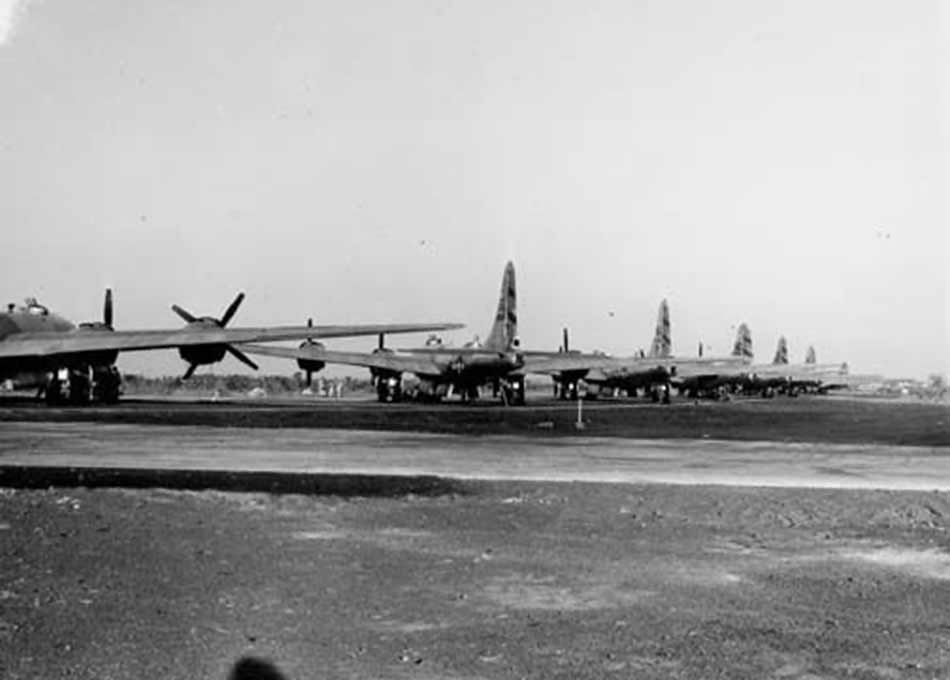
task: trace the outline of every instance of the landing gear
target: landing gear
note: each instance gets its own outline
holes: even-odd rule
[[[572,380],[568,381],[563,381],[559,383],[557,387],[558,397],[562,400],[577,400],[578,396],[578,385],[577,381]]]
[[[402,387],[400,378],[397,376],[378,376],[376,385],[378,401],[383,402],[398,402],[402,400]]]
[[[121,394],[121,376],[118,370],[115,366],[95,367],[92,372],[92,396],[93,400],[107,404],[112,404],[117,403]]]
[[[90,399],[91,385],[88,369],[70,369],[64,368],[52,373],[45,390],[45,400],[48,405],[76,405],[88,403]]]
[[[503,382],[501,386],[502,390],[502,397],[505,404],[519,406],[525,404],[525,381],[523,377],[517,377]]]
[[[655,403],[671,404],[671,386],[667,383],[662,383],[664,384],[655,385],[650,388],[650,396],[652,401]]]

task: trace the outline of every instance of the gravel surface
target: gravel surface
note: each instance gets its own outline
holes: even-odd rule
[[[441,495],[381,497],[105,489],[0,490],[0,678],[225,678],[230,665],[246,652],[272,659],[292,678],[942,678],[950,676],[950,494],[934,492],[860,491],[564,483],[471,482]]]

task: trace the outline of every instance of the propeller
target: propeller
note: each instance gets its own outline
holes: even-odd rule
[[[378,349],[382,350],[385,349],[384,345],[385,339],[385,335],[384,333],[380,333],[379,335],[378,333]]]
[[[223,327],[226,326],[234,315],[241,304],[245,296],[244,292],[240,292],[225,312],[223,316],[218,323]]]
[[[562,351],[565,353],[569,351],[569,341],[568,330],[565,326],[562,330]]]
[[[187,323],[195,323],[198,319],[182,308],[177,305],[178,304],[173,304],[171,307],[173,311],[177,314]]]
[[[699,341],[698,348],[698,357],[702,358],[703,356],[703,343]]]
[[[227,308],[219,320],[212,317],[196,317],[186,310],[176,304],[171,305],[171,309],[188,324],[210,324],[224,329],[236,313],[244,299],[245,295],[242,291],[235,298]],[[259,366],[240,350],[229,344],[222,345],[226,352],[254,370],[258,370]],[[200,362],[191,361],[182,379],[190,379]],[[107,313],[111,320],[111,294],[107,299]]]
[[[305,371],[306,381],[306,385],[308,388],[312,386],[312,379],[313,371],[309,369]],[[313,328],[313,319],[311,316],[307,321],[308,328]],[[306,340],[307,343],[311,343],[314,341],[309,336]]]
[[[113,303],[112,290],[108,287],[105,292],[105,296],[103,314],[103,325],[109,328],[113,328]]]
[[[249,358],[242,352],[231,345],[227,345],[226,350],[237,359],[254,370],[258,370],[259,366]]]
[[[182,318],[187,323],[194,323],[198,321],[209,321],[221,328],[225,328],[243,301],[245,294],[241,291],[228,307],[220,319],[216,319],[212,317],[205,317],[197,318],[189,312],[176,304],[171,305],[172,310]]]

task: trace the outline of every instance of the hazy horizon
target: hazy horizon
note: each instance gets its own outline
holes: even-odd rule
[[[852,372],[914,377],[950,372],[950,244],[947,191],[947,13],[936,0],[905,5],[883,2],[628,2],[496,4],[423,1],[345,5],[318,2],[182,4],[102,1],[88,5],[49,0],[0,1],[0,178],[8,193],[0,208],[6,255],[0,281],[5,303],[31,295],[75,322],[100,318],[104,287],[115,289],[117,329],[179,327],[172,302],[200,315],[219,316],[240,289],[248,296],[231,325],[458,320],[468,328],[443,335],[459,344],[489,331],[504,262],[514,260],[518,276],[520,336],[526,348],[557,349],[562,326],[570,327],[572,347],[624,355],[649,346],[659,301],[670,300],[676,354],[728,353],[738,323],[750,325],[758,361],[770,362],[779,335],[786,335],[792,362],[814,344],[820,362],[849,362]],[[172,351],[123,353],[120,369],[149,375],[180,374],[185,366]],[[294,363],[260,358],[265,373],[293,373]],[[370,349],[376,338],[326,342],[331,347]],[[241,364],[226,358],[214,371],[245,373]],[[393,346],[420,344],[425,335],[390,338]]]

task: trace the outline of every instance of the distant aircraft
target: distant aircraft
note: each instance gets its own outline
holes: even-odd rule
[[[794,396],[803,391],[824,392],[833,382],[837,388],[842,386],[843,377],[847,375],[847,364],[816,364],[814,348],[810,348],[804,364],[789,364],[787,342],[784,336],[779,338],[772,364],[751,364],[754,355],[751,333],[747,325],[743,323],[739,327],[732,354],[737,357],[744,357],[748,363],[732,371],[726,370],[713,379],[688,379],[680,382],[677,387],[692,398],[703,397],[718,398],[734,392],[760,395],[768,398],[780,393]]]
[[[710,397],[717,398],[735,389],[747,380],[753,358],[751,332],[745,323],[739,324],[730,358],[720,359],[718,364],[714,364],[699,372],[689,373],[685,371],[674,379],[673,384],[679,392],[693,399],[701,397]]]
[[[113,303],[111,290],[106,290],[102,322],[81,323],[77,326],[29,297],[21,308],[11,303],[5,312],[0,312],[0,381],[9,381],[18,386],[40,387],[48,403],[83,403],[92,400],[108,403],[116,403],[121,392],[121,377],[115,363],[119,352],[178,347],[180,355],[189,365],[184,377],[190,377],[197,366],[219,362],[228,352],[251,367],[257,366],[233,345],[242,342],[262,342],[313,337],[337,337],[426,331],[459,328],[461,324],[407,324],[263,327],[251,328],[226,328],[245,296],[241,292],[218,320],[212,317],[195,317],[176,305],[171,308],[187,322],[184,328],[169,330],[142,330],[116,331],[113,327]]]
[[[671,321],[668,302],[664,299],[660,303],[654,336],[648,353],[641,352],[635,356],[611,358],[585,372],[575,371],[553,375],[559,396],[563,398],[576,398],[578,382],[582,379],[585,384],[595,387],[595,392],[591,396],[607,391],[623,391],[629,396],[636,396],[639,391],[658,402],[669,403],[671,387],[684,380],[703,381],[714,380],[722,371],[744,365],[748,361],[740,357],[700,357],[693,359],[673,357],[672,352]],[[567,329],[564,329],[563,348],[567,351]]]
[[[800,392],[823,392],[844,386],[848,370],[847,364],[817,364],[814,347],[809,347],[803,364],[790,364],[788,360],[788,351],[786,338],[782,335],[778,341],[776,351],[771,364],[750,365],[748,376],[741,386],[742,390],[747,393],[758,393],[765,397],[771,397],[778,393],[796,397]]]
[[[591,355],[523,351],[517,336],[517,319],[515,273],[513,262],[508,262],[504,270],[499,298],[493,325],[484,343],[476,340],[459,349],[446,346],[437,338],[431,338],[424,347],[396,350],[385,347],[382,333],[378,347],[371,353],[328,350],[316,343],[305,343],[298,348],[244,345],[249,353],[295,359],[302,370],[312,373],[331,363],[366,367],[370,369],[380,402],[403,400],[402,375],[408,373],[416,375],[421,383],[419,397],[438,400],[452,393],[458,393],[464,401],[475,401],[481,388],[489,385],[505,404],[519,405],[525,402],[525,374],[553,370],[587,369],[602,358]]]

